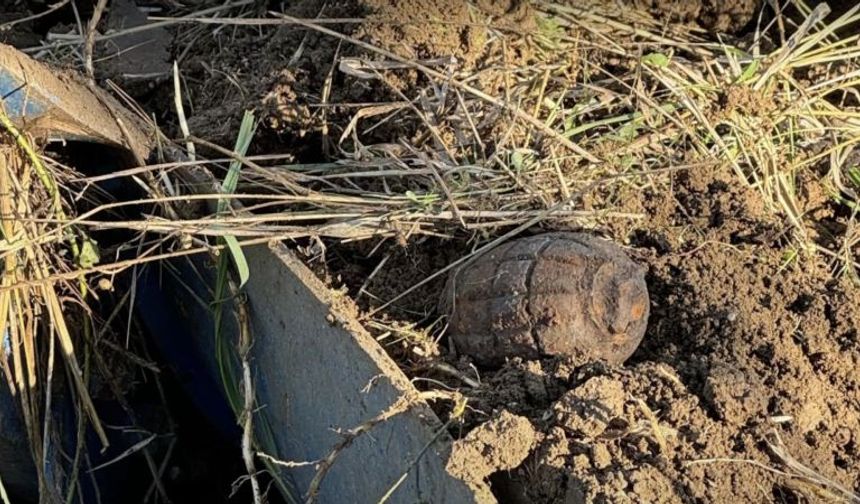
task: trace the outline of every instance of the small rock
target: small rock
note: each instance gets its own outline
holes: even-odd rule
[[[713,409],[724,419],[738,425],[742,425],[751,417],[766,414],[768,397],[764,390],[758,385],[750,383],[742,371],[726,366],[719,366],[711,370],[705,383],[704,392],[704,398]]]
[[[598,444],[592,447],[592,462],[595,468],[600,469],[604,469],[608,467],[612,464],[612,457],[607,447],[603,444]]]
[[[813,400],[810,400],[804,404],[796,416],[796,422],[801,431],[805,433],[813,430],[824,420],[824,416],[818,403]]]

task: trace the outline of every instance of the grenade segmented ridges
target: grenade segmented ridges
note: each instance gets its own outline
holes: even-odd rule
[[[586,234],[559,232],[523,238],[506,243],[488,252],[449,277],[440,306],[442,311],[449,314],[449,333],[457,350],[484,365],[498,365],[508,358],[518,356],[529,359],[545,355],[567,355],[601,359],[613,364],[620,364],[636,350],[645,332],[649,310],[649,301],[643,268],[631,261],[617,245]]]

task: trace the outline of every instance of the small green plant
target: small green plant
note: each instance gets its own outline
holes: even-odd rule
[[[235,236],[227,235],[219,238],[219,243],[225,246],[229,253],[218,256],[213,308],[214,316],[216,359],[227,399],[231,407],[236,411],[241,409],[241,401],[234,367],[231,363],[232,347],[228,338],[224,335],[222,322],[224,302],[228,294],[230,277],[229,267],[231,256],[239,277],[239,289],[245,284],[250,276],[247,262]],[[234,151],[238,157],[245,157],[255,131],[253,112],[246,112],[241,124]],[[230,164],[221,188],[223,194],[233,194],[236,190],[242,164],[240,160],[234,159]],[[218,217],[225,216],[229,211],[229,199],[223,198],[218,201],[217,212]]]
[[[439,202],[441,200],[441,196],[434,193],[418,194],[408,189],[404,194],[407,199],[421,208],[426,210],[431,207],[435,203]]]
[[[670,59],[666,54],[658,52],[655,52],[644,55],[641,59],[642,64],[650,65],[659,68],[664,68],[669,65]]]
[[[847,171],[850,180],[854,186],[855,189],[860,190],[860,167],[856,166],[851,166]]]
[[[258,449],[264,453],[276,453],[274,438],[271,427],[264,418],[256,426],[251,422],[256,401],[251,380],[250,366],[248,359],[252,337],[243,299],[239,299],[242,295],[242,289],[250,278],[250,271],[245,255],[235,236],[227,234],[219,238],[219,244],[226,253],[218,255],[213,305],[214,329],[216,360],[226,397],[240,424],[245,430],[243,441],[243,455],[253,489],[256,503],[262,501],[261,494],[254,472],[253,449]],[[221,185],[221,194],[232,194],[236,192],[243,162],[255,132],[255,119],[252,112],[246,111],[241,124],[234,149],[235,156]],[[223,324],[224,308],[232,297],[232,305],[236,307],[239,337],[235,346],[224,330]],[[281,493],[288,502],[296,502],[294,490],[286,484],[274,462],[267,458],[261,458]],[[226,217],[231,211],[229,198],[220,198],[217,207],[217,217]],[[243,369],[244,388],[236,374],[239,368]],[[230,267],[231,261],[234,266],[238,283],[234,282]]]
[[[556,50],[560,47],[562,39],[565,35],[565,30],[559,21],[552,17],[537,16],[536,20],[538,28],[535,39],[539,46],[548,51]]]

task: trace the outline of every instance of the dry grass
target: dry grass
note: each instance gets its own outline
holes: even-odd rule
[[[849,504],[860,504],[860,495],[803,464],[792,456],[780,438],[778,431],[774,430],[769,433],[765,443],[775,459],[784,469],[778,469],[767,464],[755,460],[731,458],[702,459],[685,462],[685,466],[700,464],[747,464],[758,469],[768,472],[781,479],[785,482],[786,487],[798,493],[813,502],[825,502]]]
[[[396,101],[371,105],[356,111],[348,124],[327,124],[341,154],[330,162],[308,165],[280,164],[240,157],[245,167],[237,195],[252,214],[227,218],[214,216],[191,220],[151,219],[144,222],[101,221],[96,213],[81,217],[79,224],[97,229],[124,227],[165,235],[232,235],[249,240],[313,236],[348,241],[385,237],[403,241],[418,236],[472,236],[484,242],[522,224],[550,221],[554,226],[599,227],[611,221],[643,219],[643,214],[624,210],[623,199],[644,189],[666,190],[674,172],[728,167],[736,172],[739,182],[759,191],[766,206],[793,236],[795,253],[818,251],[844,266],[855,266],[856,229],[850,227],[843,236],[818,237],[798,198],[798,173],[827,168],[831,194],[847,205],[856,206],[856,187],[850,175],[852,150],[860,137],[853,87],[858,77],[856,36],[838,37],[839,30],[858,22],[857,8],[824,26],[821,7],[797,27],[787,18],[760,29],[778,44],[792,30],[785,43],[765,52],[765,42],[746,48],[707,41],[698,29],[682,25],[662,26],[644,13],[631,10],[576,8],[541,2],[538,33],[527,35],[492,32],[485,78],[493,72],[505,80],[504,99],[478,89],[475,75],[415,62],[328,28],[328,21],[287,18],[188,18],[204,24],[299,25],[356,46],[362,55],[340,69],[357,79],[386,90]],[[404,92],[394,85],[380,60],[417,70],[421,86]],[[381,128],[414,132],[409,142],[369,143]],[[521,44],[528,51],[523,61],[507,62],[501,53]],[[218,147],[192,135],[184,139],[210,151]],[[198,194],[196,198],[213,199],[221,196]]]
[[[58,343],[81,406],[103,445],[107,447],[108,441],[91,399],[84,374],[76,353],[73,335],[67,323],[67,315],[70,305],[83,305],[87,296],[87,283],[80,277],[78,282],[43,282],[56,271],[70,271],[97,261],[97,254],[93,243],[76,228],[70,228],[49,241],[38,239],[68,220],[58,178],[67,175],[47,168],[27,137],[15,127],[5,113],[0,110],[0,121],[10,142],[0,152],[0,220],[2,224],[4,273],[0,287],[0,326],[4,337],[2,365],[9,388],[21,403],[27,432],[39,473],[40,487],[45,496],[55,491],[47,486],[47,478],[41,471],[46,465],[52,431],[50,427],[51,392],[53,385],[55,347]],[[26,279],[36,283],[23,284]]]

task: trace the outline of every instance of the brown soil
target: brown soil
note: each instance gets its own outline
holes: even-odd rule
[[[761,5],[761,0],[735,0],[731,1],[707,0],[693,0],[689,1],[669,0],[631,0],[634,5],[648,9],[655,13],[658,19],[663,19],[668,22],[699,22],[707,29],[718,32],[736,32],[744,28],[753,17]]]
[[[632,237],[633,253],[648,265],[652,312],[644,343],[625,367],[583,366],[552,360],[512,361],[499,372],[484,377],[486,388],[477,394],[476,411],[508,410],[530,418],[542,435],[537,448],[505,485],[504,499],[527,502],[793,502],[822,497],[798,479],[781,476],[748,462],[752,460],[772,468],[783,467],[773,447],[781,441],[790,455],[831,480],[855,491],[860,487],[860,455],[857,444],[860,431],[860,380],[855,372],[860,356],[856,326],[860,320],[860,291],[848,280],[836,281],[826,266],[809,259],[787,263],[777,229],[757,203],[758,195],[726,185],[732,173],[697,173],[695,177],[678,175],[675,194],[650,199],[651,226],[616,231],[619,238]],[[673,227],[673,221],[698,223]]]
[[[473,430],[463,438],[454,442],[446,469],[453,475],[469,483],[478,492],[478,501],[485,501],[489,496],[480,494],[485,491],[487,486],[480,484],[494,472],[511,470],[520,466],[535,446],[537,434],[528,419],[502,410],[498,417],[484,423]]]
[[[383,71],[360,67],[346,71],[337,61],[352,58],[379,60],[379,54],[314,32],[287,25],[272,32],[238,31],[229,35],[230,51],[204,45],[208,42],[189,36],[178,42],[175,52],[186,56],[181,65],[188,85],[189,127],[194,133],[229,145],[245,108],[264,109],[268,131],[302,157],[308,148],[330,153],[359,104],[404,101],[402,90],[419,88],[426,85],[417,71],[407,68]],[[478,87],[494,96],[504,95],[510,83],[503,70],[505,66],[540,63],[533,47],[522,39],[538,30],[529,2],[522,0],[464,2],[448,1],[339,0],[321,5],[315,0],[289,2],[284,13],[300,18],[328,17],[337,18],[365,17],[366,22],[325,25],[403,58],[420,62],[442,72],[476,72]],[[678,2],[674,0],[624,0],[632,5],[648,8],[667,23],[682,22],[697,23],[711,31],[736,32],[748,24],[761,2],[755,0]],[[380,133],[378,140],[389,141],[393,135],[408,138],[415,134],[415,124],[400,122],[396,116]],[[613,60],[618,57],[596,47],[583,54],[592,61]],[[273,58],[249,58],[247,54],[274,54]],[[579,71],[580,62],[570,61],[572,73]],[[187,44],[202,46],[186,54]],[[488,137],[499,132],[487,126]],[[445,140],[455,132],[441,131]],[[598,7],[601,0],[589,0]],[[500,131],[508,126],[502,121]]]
[[[830,266],[814,256],[794,257],[783,223],[774,219],[757,192],[740,186],[736,173],[701,168],[672,175],[672,191],[630,190],[591,196],[595,208],[607,197],[622,202],[625,209],[646,214],[643,221],[607,224],[600,233],[625,245],[628,253],[646,268],[652,314],[642,345],[624,367],[560,359],[511,359],[500,369],[478,368],[482,386],[466,390],[470,400],[450,467],[469,482],[488,478],[501,502],[796,502],[827,499],[820,488],[786,474],[786,453],[826,478],[854,491],[860,490],[860,393],[856,371],[860,358],[860,291],[848,279],[834,276]],[[261,76],[261,86],[244,95],[252,103],[261,97],[270,108],[269,128],[285,139],[322,134],[351,118],[351,110],[314,108],[313,103],[380,102],[402,100],[396,91],[417,85],[419,76],[407,70],[386,73],[386,84],[333,72],[330,96],[323,93],[335,58],[360,54],[353,49],[317,35],[285,29],[265,44],[290,57],[303,39],[306,47],[293,67],[245,68]],[[378,304],[358,288],[386,300],[470,250],[472,243],[425,239],[375,251],[376,243],[329,247],[324,274],[337,286],[345,286],[363,310]],[[367,23],[337,28],[404,57],[425,60],[454,56],[458,70],[481,66],[494,51],[482,30],[443,24],[417,27]],[[441,18],[463,22],[488,18],[501,25],[516,25],[527,13],[523,1],[500,10],[480,1],[480,11],[465,9],[460,2],[342,2],[325,13],[405,20]],[[646,2],[650,8],[661,9],[667,20],[697,20],[713,31],[735,31],[749,23],[756,2],[704,2]],[[843,224],[818,173],[799,173],[803,211],[815,214],[820,226],[808,232],[823,238]],[[382,316],[429,323],[439,318],[433,307],[444,285],[441,280],[429,284]],[[738,109],[768,105],[757,96],[729,92],[726,106]],[[394,119],[379,134],[390,142],[416,133]],[[476,376],[471,360],[448,358],[465,376]],[[300,17],[321,14],[300,1],[291,12]],[[481,83],[492,92],[504,88],[489,75]],[[528,49],[514,47],[508,57],[523,57]],[[386,254],[386,266],[364,284]],[[212,82],[203,89],[230,87]],[[224,109],[197,106],[222,115]],[[409,371],[433,374],[418,366]]]
[[[279,138],[291,140],[322,135],[325,148],[342,133],[342,128],[356,111],[350,107],[326,107],[328,103],[338,104],[401,101],[400,90],[415,87],[421,79],[415,71],[407,68],[385,72],[359,68],[350,74],[338,70],[337,59],[361,57],[372,60],[380,59],[377,54],[311,31],[298,30],[289,25],[261,38],[255,33],[243,32],[230,40],[235,50],[225,53],[217,52],[217,65],[212,60],[214,50],[193,50],[185,67],[191,70],[186,77],[192,81],[190,100],[197,111],[190,119],[190,129],[211,139],[228,141],[244,108],[262,106],[266,112],[266,124]],[[331,28],[413,61],[417,61],[443,71],[447,69],[468,70],[493,64],[484,57],[499,52],[499,38],[491,39],[487,26],[524,33],[534,27],[527,1],[503,2],[479,1],[477,8],[465,2],[451,1],[440,2],[371,0],[342,0],[326,3],[323,9],[316,0],[290,2],[284,13],[301,18],[328,17],[345,18],[362,16],[367,20],[359,24],[327,25]],[[414,133],[408,125],[399,132],[396,120],[385,130],[386,136],[396,132],[406,135]],[[246,52],[280,55],[276,58],[249,59]],[[520,49],[512,46],[508,58],[518,58]],[[496,71],[491,78],[501,83]]]

